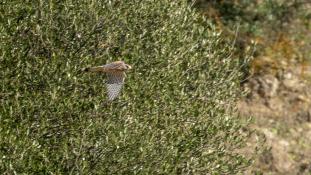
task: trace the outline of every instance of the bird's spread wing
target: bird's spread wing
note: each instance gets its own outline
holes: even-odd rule
[[[108,95],[108,100],[111,101],[118,97],[118,95],[119,95],[123,85],[125,75],[124,72],[114,72],[112,73],[107,73],[107,81],[106,83]]]

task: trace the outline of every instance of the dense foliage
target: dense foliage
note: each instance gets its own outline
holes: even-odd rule
[[[310,33],[311,27],[311,1],[307,0],[256,0],[252,1],[244,0],[229,1],[207,0],[197,0],[195,6],[200,9],[205,15],[214,20],[215,24],[223,30],[226,31],[227,36],[235,39],[237,30],[239,33],[236,46],[239,50],[239,54],[244,57],[243,53],[252,43],[256,43],[256,51],[253,53],[255,58],[250,65],[251,71],[252,73],[269,72],[269,73],[284,69],[288,69],[289,67],[302,65],[302,69],[310,64],[311,58],[311,45],[309,44],[311,41]]]
[[[0,95],[0,172],[10,174],[32,173],[57,174],[97,173],[104,174],[233,174],[244,170],[249,164],[249,160],[239,153],[239,149],[244,147],[245,133],[241,131],[242,126],[235,112],[235,101],[242,94],[239,90],[240,66],[239,59],[232,58],[231,44],[222,39],[209,22],[190,8],[186,1],[152,0],[140,1],[87,1],[83,0],[47,1],[34,1],[4,0],[0,7],[1,32],[0,59],[1,78]],[[82,67],[102,64],[121,59],[134,66],[128,74],[121,98],[112,103],[105,103],[106,93],[101,75],[80,73]]]

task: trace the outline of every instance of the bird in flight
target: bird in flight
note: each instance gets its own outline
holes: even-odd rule
[[[125,72],[133,67],[129,66],[131,65],[126,64],[122,61],[117,61],[104,65],[100,66],[90,67],[82,69],[83,71],[88,72],[96,72],[105,73],[107,77],[106,84],[108,95],[108,101],[111,101],[115,99],[119,96],[121,90],[124,83],[125,76]]]

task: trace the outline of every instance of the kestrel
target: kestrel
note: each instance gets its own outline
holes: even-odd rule
[[[102,66],[98,66],[94,67],[84,68],[83,71],[88,72],[97,72],[106,73],[107,77],[106,84],[108,95],[108,100],[111,101],[118,97],[122,88],[123,84],[124,84],[125,72],[126,71],[132,68],[131,67],[131,66],[127,64],[126,64],[122,61],[116,61]]]

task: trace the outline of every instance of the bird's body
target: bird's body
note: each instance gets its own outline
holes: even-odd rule
[[[118,61],[114,62],[101,66],[85,68],[84,70],[86,71],[93,72],[103,72],[108,73],[119,72],[123,72],[129,69],[131,69],[131,66],[126,64],[122,61]]]
[[[107,86],[108,96],[108,100],[111,101],[118,97],[123,85],[125,76],[125,71],[131,69],[131,66],[127,64],[126,64],[122,61],[117,61],[101,66],[91,67],[83,69],[83,71],[90,72],[97,72],[106,73],[107,77],[106,86]]]

